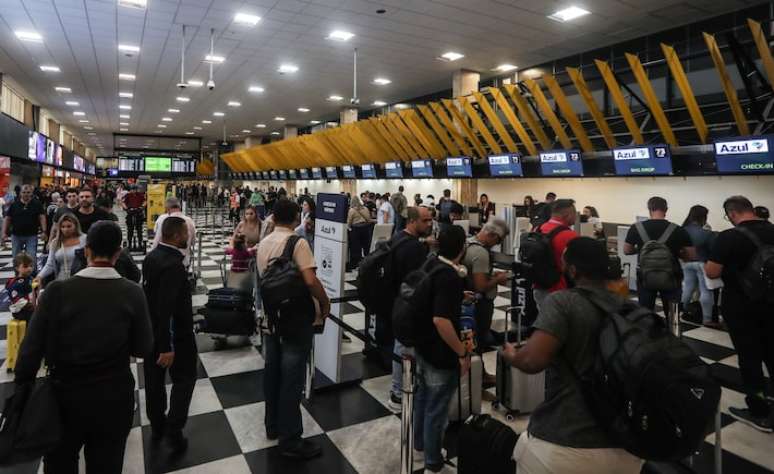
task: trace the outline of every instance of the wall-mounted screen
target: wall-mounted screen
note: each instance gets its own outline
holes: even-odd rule
[[[297,179],[297,170],[293,169],[289,169],[291,170],[288,170],[288,175],[289,179],[293,180]]]
[[[77,155],[75,155],[73,161],[73,167],[74,169],[82,172],[85,171],[85,162],[83,158]]]
[[[305,168],[301,169],[299,169],[299,179],[309,179],[310,177],[309,170]]]
[[[144,170],[147,172],[171,172],[171,158],[165,157],[144,157]]]
[[[365,164],[361,166],[361,170],[362,178],[365,179],[375,179],[376,177],[376,173],[374,165],[370,164]]]
[[[114,168],[110,168],[106,171],[108,171],[108,176],[111,177],[117,177],[119,173],[119,170]]]
[[[44,165],[41,168],[41,176],[46,177],[54,177],[54,168],[50,166]]]
[[[312,170],[312,179],[322,179],[322,172],[321,168],[317,167],[313,167]]]
[[[53,164],[56,152],[56,145],[53,140],[47,139],[46,142],[46,155],[45,162],[49,164]]]
[[[325,167],[325,177],[328,179],[339,179],[338,170],[335,166],[328,166],[330,167]]]
[[[63,164],[63,147],[60,145],[56,145],[55,152],[54,160],[54,164],[58,166],[62,166]]]
[[[433,176],[432,161],[423,159],[424,160],[412,160],[411,165],[412,177],[417,178],[432,178]]]
[[[46,154],[47,150],[46,145],[47,140],[46,135],[38,134],[37,138],[36,153],[36,161],[42,163],[46,162]]]
[[[494,155],[488,157],[489,168],[491,177],[506,177],[523,176],[522,159],[519,154],[507,154],[505,155]]]
[[[774,152],[772,145],[773,134],[765,136],[758,136],[742,137],[732,140],[715,141],[715,154],[718,172],[722,173],[737,174],[760,173],[774,173]]]
[[[270,173],[270,179],[273,180],[278,180],[279,178],[279,176],[276,170],[271,170]]]
[[[668,145],[651,145],[647,146],[618,148],[613,149],[613,155],[616,175],[621,176],[629,176],[646,175],[650,176],[659,175],[672,175],[672,170],[671,153]]]
[[[543,176],[552,176],[556,177],[569,176],[583,176],[583,170],[580,150],[575,149],[573,150],[554,150],[540,153],[541,172]]]
[[[28,159],[32,160],[36,160],[37,156],[37,151],[38,132],[30,131],[28,141]]]
[[[138,172],[143,171],[143,160],[140,158],[123,158],[123,157],[119,159],[119,171],[127,171]]]
[[[461,157],[451,157],[446,159],[447,175],[450,178],[472,178],[472,169],[471,160],[469,157],[463,156]]]
[[[196,164],[195,160],[188,160],[172,159],[172,171],[176,173],[187,173],[185,174],[195,173]]]
[[[287,170],[279,170],[279,179],[283,180],[287,180],[288,178]]]
[[[387,162],[384,165],[387,178],[403,178],[403,171],[401,162],[397,161]]]
[[[343,178],[348,179],[354,179],[356,178],[355,169],[353,165],[344,165],[340,168],[342,169],[342,174]]]

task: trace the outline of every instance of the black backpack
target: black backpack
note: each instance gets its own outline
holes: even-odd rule
[[[358,298],[371,312],[390,304],[394,297],[395,280],[392,275],[393,251],[409,239],[405,238],[397,241],[387,240],[377,244],[374,251],[362,259],[358,267],[357,285]]]
[[[635,227],[643,243],[639,253],[638,264],[638,284],[645,289],[653,291],[672,290],[680,288],[682,280],[682,270],[666,243],[678,226],[671,222],[657,240],[652,240],[641,222],[636,222]]]
[[[733,228],[740,232],[753,242],[756,248],[755,253],[746,266],[739,274],[739,281],[745,295],[753,302],[762,302],[774,304],[774,245],[763,243],[757,235],[748,228],[738,226]]]
[[[417,332],[417,325],[421,318],[429,318],[429,312],[432,302],[431,290],[433,277],[438,273],[443,270],[445,265],[438,264],[428,272],[427,268],[430,262],[437,260],[431,256],[420,268],[409,273],[401,284],[397,296],[394,301],[392,316],[393,329],[396,339],[406,346],[413,347],[422,343],[425,339],[419,330]]]
[[[474,414],[463,424],[459,434],[458,443],[458,460],[457,473],[462,474],[513,474],[516,470],[515,463],[512,458],[518,436],[512,428],[486,414],[478,415]]]
[[[297,330],[312,323],[315,313],[314,302],[298,267],[293,259],[293,254],[296,244],[302,238],[297,235],[291,235],[288,239],[281,255],[270,260],[259,281],[259,291],[268,322],[269,327],[273,332],[282,336],[290,336],[297,333]]]
[[[561,232],[570,229],[562,225],[553,229],[547,234],[542,233],[539,226],[531,232],[523,234],[520,239],[519,254],[519,260],[523,266],[525,275],[528,279],[539,287],[545,289],[552,287],[560,281],[561,277],[561,270],[557,267],[552,245],[553,238]]]
[[[669,331],[663,319],[653,312],[629,301],[617,306],[593,290],[573,289],[596,307],[603,316],[598,341],[598,357],[589,373],[578,374],[571,362],[565,361],[575,376],[591,412],[612,440],[631,453],[643,459],[657,461],[676,461],[692,455],[701,445],[716,414],[721,394],[720,386],[711,374],[710,367],[700,359],[690,347]]]

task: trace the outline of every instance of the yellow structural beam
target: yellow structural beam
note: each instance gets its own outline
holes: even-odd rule
[[[393,155],[393,151],[390,147],[372,127],[369,121],[364,120],[353,123],[354,125],[363,136],[372,143],[372,144],[377,150],[377,156],[373,158],[372,162],[377,163],[385,159],[385,157]]]
[[[522,96],[517,86],[511,84],[507,84],[503,86],[510,97],[516,106],[521,118],[525,120],[527,124],[532,131],[541,147],[546,150],[551,147],[551,143],[542,127],[542,125],[534,114],[526,98]]]
[[[461,96],[456,98],[457,101],[465,112],[476,130],[477,130],[489,147],[492,152],[498,154],[502,153],[502,149],[492,135],[470,102],[466,97]]]
[[[417,105],[418,109],[425,120],[430,126],[441,141],[450,156],[456,156],[460,155],[459,149],[447,132],[439,122],[433,113],[427,105]]]
[[[408,148],[408,144],[404,144],[401,138],[395,136],[382,115],[380,118],[371,118],[369,119],[376,129],[381,133],[383,138],[397,151],[397,158],[401,160],[406,160],[410,159],[410,152]]]
[[[636,80],[640,87],[650,111],[658,126],[666,143],[672,146],[677,146],[678,142],[674,133],[657,96],[648,78],[645,70],[637,56],[626,52],[626,58],[631,68]]]
[[[394,124],[389,115],[381,116],[381,121],[385,128],[396,142],[400,144],[405,152],[405,156],[404,160],[409,160],[418,158],[417,152],[403,135],[403,134]]]
[[[489,87],[488,91],[500,108],[508,121],[517,134],[530,155],[537,155],[538,153],[537,149],[534,144],[531,137],[518,118],[502,92],[498,89],[493,87]]]
[[[607,86],[612,98],[618,109],[633,139],[634,143],[640,145],[645,142],[640,129],[621,91],[620,86],[607,62],[599,60],[595,60],[596,65],[601,74],[603,79]]]
[[[697,133],[702,144],[706,144],[709,131],[701,110],[697,102],[682,65],[674,49],[670,46],[662,43],[661,47],[672,76],[680,91]]]
[[[550,125],[563,147],[566,149],[572,148],[572,143],[569,137],[563,128],[559,119],[552,108],[539,85],[533,79],[525,79],[524,83],[532,95],[538,107]]]
[[[713,35],[703,33],[704,38],[718,74],[727,99],[739,131],[740,135],[749,135],[750,132],[748,124],[737,95],[736,90],[731,80],[721,53],[719,48]]]
[[[568,123],[580,145],[583,152],[590,152],[593,150],[593,146],[586,132],[576,114],[572,106],[566,97],[558,83],[552,75],[547,74],[543,76],[543,80],[557,104],[565,119]]]
[[[611,149],[615,147],[616,143],[611,129],[603,113],[597,104],[583,77],[582,73],[576,68],[567,67],[566,70],[576,89],[586,105],[596,124],[607,146]]]
[[[490,105],[487,98],[479,92],[472,92],[478,104],[481,111],[483,111],[489,122],[490,122],[508,151],[515,153],[519,151],[518,147],[507,131],[504,125],[499,118],[494,110]]]
[[[439,159],[445,154],[443,148],[420,121],[417,120],[418,118],[416,111],[412,110],[403,110],[397,113],[414,137],[417,139],[432,158]]]
[[[387,132],[383,124],[374,118],[369,118],[365,123],[367,128],[370,127],[374,134],[374,136],[378,136],[387,147],[389,152],[387,156],[392,160],[397,159],[401,160],[405,159],[405,152],[396,141],[392,139],[391,135]],[[385,162],[380,160],[379,162]]]
[[[770,83],[774,85],[774,58],[772,58],[771,50],[765,35],[762,30],[761,24],[749,18],[747,21],[762,62]]]
[[[456,126],[457,124],[473,147],[480,158],[487,157],[486,152],[483,146],[474,132],[470,127],[458,108],[452,100],[446,99],[442,99],[442,103],[453,119]]]
[[[426,158],[430,156],[430,152],[426,151],[419,141],[411,132],[402,121],[397,113],[392,113],[387,115],[387,120],[390,121],[395,128],[414,151],[414,159],[421,158]]]
[[[432,102],[428,104],[435,115],[440,121],[444,128],[452,138],[454,142],[465,155],[469,156],[473,156],[473,151],[454,125],[452,120],[444,109],[443,104]]]

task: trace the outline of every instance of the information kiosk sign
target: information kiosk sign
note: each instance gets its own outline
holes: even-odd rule
[[[465,155],[461,157],[451,157],[446,159],[447,175],[450,178],[472,178],[472,170],[471,159]]]
[[[774,173],[774,147],[772,141],[774,135],[767,135],[763,136],[757,136],[741,137],[730,140],[714,141],[717,169],[718,173],[739,174],[770,173]]]
[[[541,172],[543,176],[563,177],[570,176],[583,176],[583,170],[580,150],[574,149],[570,150],[553,150],[540,153]]]
[[[671,152],[669,146],[664,144],[633,147],[614,148],[613,153],[616,175],[621,176],[626,176],[647,175],[651,176],[660,175],[672,175],[672,169]]]

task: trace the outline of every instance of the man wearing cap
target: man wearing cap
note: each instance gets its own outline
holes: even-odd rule
[[[183,213],[179,199],[175,197],[170,197],[165,200],[165,213],[159,216],[155,223],[154,232],[154,239],[152,243],[151,250],[155,249],[160,242],[162,225],[164,220],[169,216],[179,217],[185,220],[188,228],[188,245],[184,248],[177,249],[184,255],[183,264],[188,270],[196,236],[196,230],[194,222],[191,218]]]

